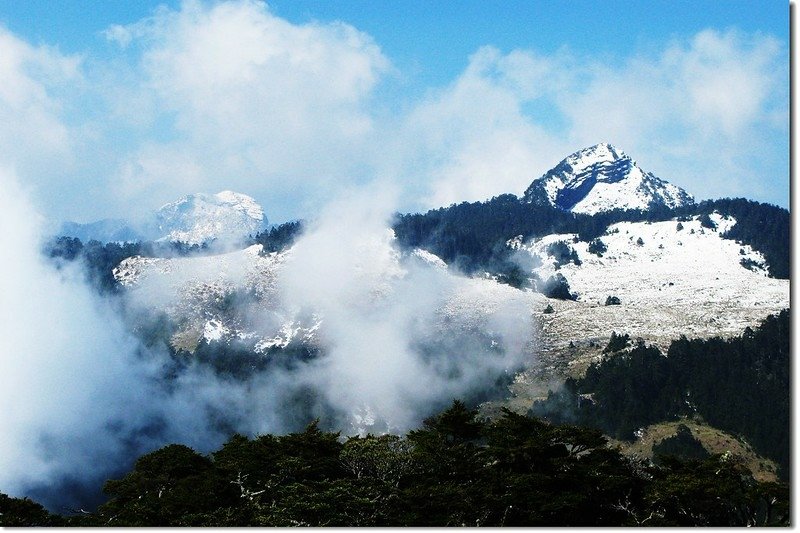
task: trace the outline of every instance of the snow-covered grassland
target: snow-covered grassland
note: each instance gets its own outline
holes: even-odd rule
[[[533,257],[537,265],[532,271],[544,280],[558,272],[565,277],[578,301],[548,300],[555,312],[541,315],[541,358],[550,364],[572,373],[578,373],[599,356],[611,332],[626,333],[666,350],[672,340],[684,334],[688,337],[736,336],[747,326],[756,326],[765,316],[789,307],[789,280],[768,278],[764,258],[750,247],[720,237],[737,222],[714,213],[710,217],[717,227],[713,229],[702,226],[698,217],[688,221],[621,223],[612,225],[600,239],[608,248],[601,256],[588,252],[588,242],[575,242],[575,234],[551,235],[528,243],[512,240],[510,245]],[[568,263],[558,266],[547,250],[548,246],[557,241],[565,242],[576,251],[581,264]],[[620,305],[604,305],[609,296],[619,297]],[[749,259],[750,270],[740,263]]]

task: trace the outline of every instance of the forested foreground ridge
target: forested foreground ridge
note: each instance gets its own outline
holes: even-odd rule
[[[133,469],[122,478],[108,481],[103,489],[111,498],[94,513],[76,512],[70,516],[52,515],[32,501],[0,495],[0,516],[3,526],[536,526],[740,526],[789,524],[788,485],[757,482],[735,458],[723,454],[696,461],[663,456],[657,466],[625,457],[608,443],[598,430],[553,424],[507,411],[495,421],[481,420],[458,400],[446,411],[425,421],[423,427],[404,436],[390,435],[343,438],[337,433],[324,432],[313,422],[304,431],[283,436],[265,435],[252,439],[236,434],[218,450],[206,457],[181,444],[169,445],[139,458]]]

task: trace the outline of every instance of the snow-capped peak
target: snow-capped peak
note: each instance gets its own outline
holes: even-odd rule
[[[180,241],[192,244],[200,244],[215,239],[225,241],[240,240],[263,229],[266,225],[267,221],[262,208],[254,199],[247,195],[226,190],[213,195],[201,193],[191,194],[161,207],[155,214],[160,240]]]
[[[668,207],[675,207],[695,202],[693,198],[682,189],[666,182],[640,168],[637,163],[622,151],[607,143],[601,143],[578,151],[568,156],[555,167],[533,182],[524,194],[524,201],[541,205],[550,205],[568,211],[591,214],[614,209],[647,209],[655,205],[664,205]]]
[[[178,211],[185,212],[193,208],[203,208],[203,204],[229,207],[235,210],[246,214],[251,218],[258,220],[263,220],[264,216],[263,208],[251,197],[247,195],[228,190],[214,194],[196,193],[185,196],[176,201],[165,204],[157,211],[160,213]]]

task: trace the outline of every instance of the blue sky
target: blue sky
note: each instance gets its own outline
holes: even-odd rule
[[[736,27],[746,31],[768,33],[788,43],[789,32],[788,3],[779,1],[753,2],[749,0],[679,0],[652,2],[638,0],[598,2],[594,0],[549,1],[513,0],[438,2],[427,0],[405,0],[401,2],[381,2],[374,0],[273,0],[268,3],[274,13],[295,23],[342,20],[372,35],[392,58],[404,65],[418,64],[428,80],[441,82],[453,77],[466,65],[466,58],[480,46],[490,44],[506,50],[520,47],[552,52],[565,45],[579,52],[626,56],[637,46],[656,46],[671,38],[691,35],[704,29]],[[128,24],[150,15],[159,4],[179,8],[179,1],[141,1],[115,0],[62,2],[55,8],[51,0],[0,0],[0,21],[8,28],[32,42],[56,44],[67,52],[99,51],[105,39],[99,33],[112,24]]]
[[[0,140],[13,140],[14,150],[0,150],[0,165],[12,168],[42,209],[55,217],[89,220],[109,216],[133,216],[184,193],[232,188],[256,197],[275,222],[315,212],[331,195],[377,180],[396,188],[398,209],[422,209],[461,200],[478,200],[505,192],[521,193],[524,186],[573,150],[602,141],[614,142],[647,169],[701,197],[741,196],[788,206],[788,4],[783,2],[708,1],[636,2],[541,1],[385,2],[358,0],[243,2],[62,2],[0,0],[1,54],[19,59],[0,71],[26,98],[0,93],[0,112],[6,121]]]

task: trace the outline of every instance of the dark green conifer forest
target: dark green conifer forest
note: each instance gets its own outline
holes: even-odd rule
[[[583,378],[567,380],[561,389],[551,392],[547,400],[535,403],[530,413],[558,423],[569,422],[596,428],[615,438],[632,440],[637,429],[663,420],[676,420],[684,416],[701,418],[718,429],[744,437],[759,453],[776,461],[781,477],[788,480],[790,444],[790,312],[786,309],[777,316],[768,316],[756,330],[749,328],[738,338],[680,339],[673,342],[666,355],[653,347],[640,344],[590,367]],[[628,337],[613,333],[606,352],[614,352],[628,348]],[[587,395],[591,395],[592,401],[582,401]]]
[[[493,272],[501,272],[508,268],[511,252],[505,244],[508,239],[520,235],[526,240],[555,233],[576,233],[582,241],[593,243],[589,252],[600,254],[605,250],[601,238],[610,225],[619,222],[661,221],[699,216],[704,220],[715,210],[724,216],[733,216],[738,222],[722,237],[746,244],[763,253],[773,278],[789,279],[790,267],[789,212],[779,207],[739,198],[710,200],[673,209],[656,205],[648,210],[609,210],[590,215],[566,212],[550,206],[523,203],[514,195],[506,194],[481,202],[455,204],[420,214],[399,215],[393,227],[399,240],[404,246],[424,248],[468,273],[481,269]]]
[[[346,436],[321,429],[316,421],[297,433],[248,437],[236,434],[215,452],[205,456],[181,444],[170,444],[138,458],[129,472],[104,484],[107,501],[94,511],[66,509],[55,515],[33,501],[0,494],[0,526],[704,526],[738,526],[789,525],[789,387],[788,310],[733,339],[676,340],[665,355],[642,343],[631,343],[628,335],[612,333],[604,361],[591,367],[583,379],[571,380],[524,416],[505,409],[493,420],[479,418],[476,410],[459,401],[406,435]],[[758,452],[780,464],[781,483],[757,482],[741,459],[727,454],[709,455],[685,426],[654,448],[654,461],[625,456],[603,435],[632,440],[634,430],[649,423],[700,415],[713,426],[746,438]]]
[[[601,238],[611,224],[624,221],[659,221],[700,216],[705,220],[713,211],[736,218],[737,222],[723,237],[751,246],[765,256],[771,277],[789,279],[790,267],[789,212],[783,208],[739,198],[711,200],[674,209],[656,206],[647,211],[635,210],[612,210],[589,215],[566,212],[553,207],[524,203],[511,193],[482,202],[456,204],[419,214],[397,214],[393,226],[399,244],[406,248],[421,247],[437,255],[449,265],[469,274],[481,270],[499,275],[498,279],[519,288],[525,285],[519,267],[511,258],[513,252],[505,243],[519,234],[526,239],[557,233],[577,233],[579,238],[591,244],[589,251],[600,255],[606,250]],[[213,243],[200,246],[177,242],[101,243],[97,241],[82,242],[77,238],[59,237],[46,244],[45,253],[55,261],[81,260],[87,269],[89,281],[101,292],[112,292],[118,288],[111,271],[123,259],[136,255],[155,257],[198,255],[214,253]],[[303,221],[291,221],[254,235],[246,244],[263,244],[265,254],[287,249],[303,231]],[[554,246],[562,263],[580,261],[566,242]],[[568,286],[565,291],[559,283],[556,287],[556,297],[569,298]]]

